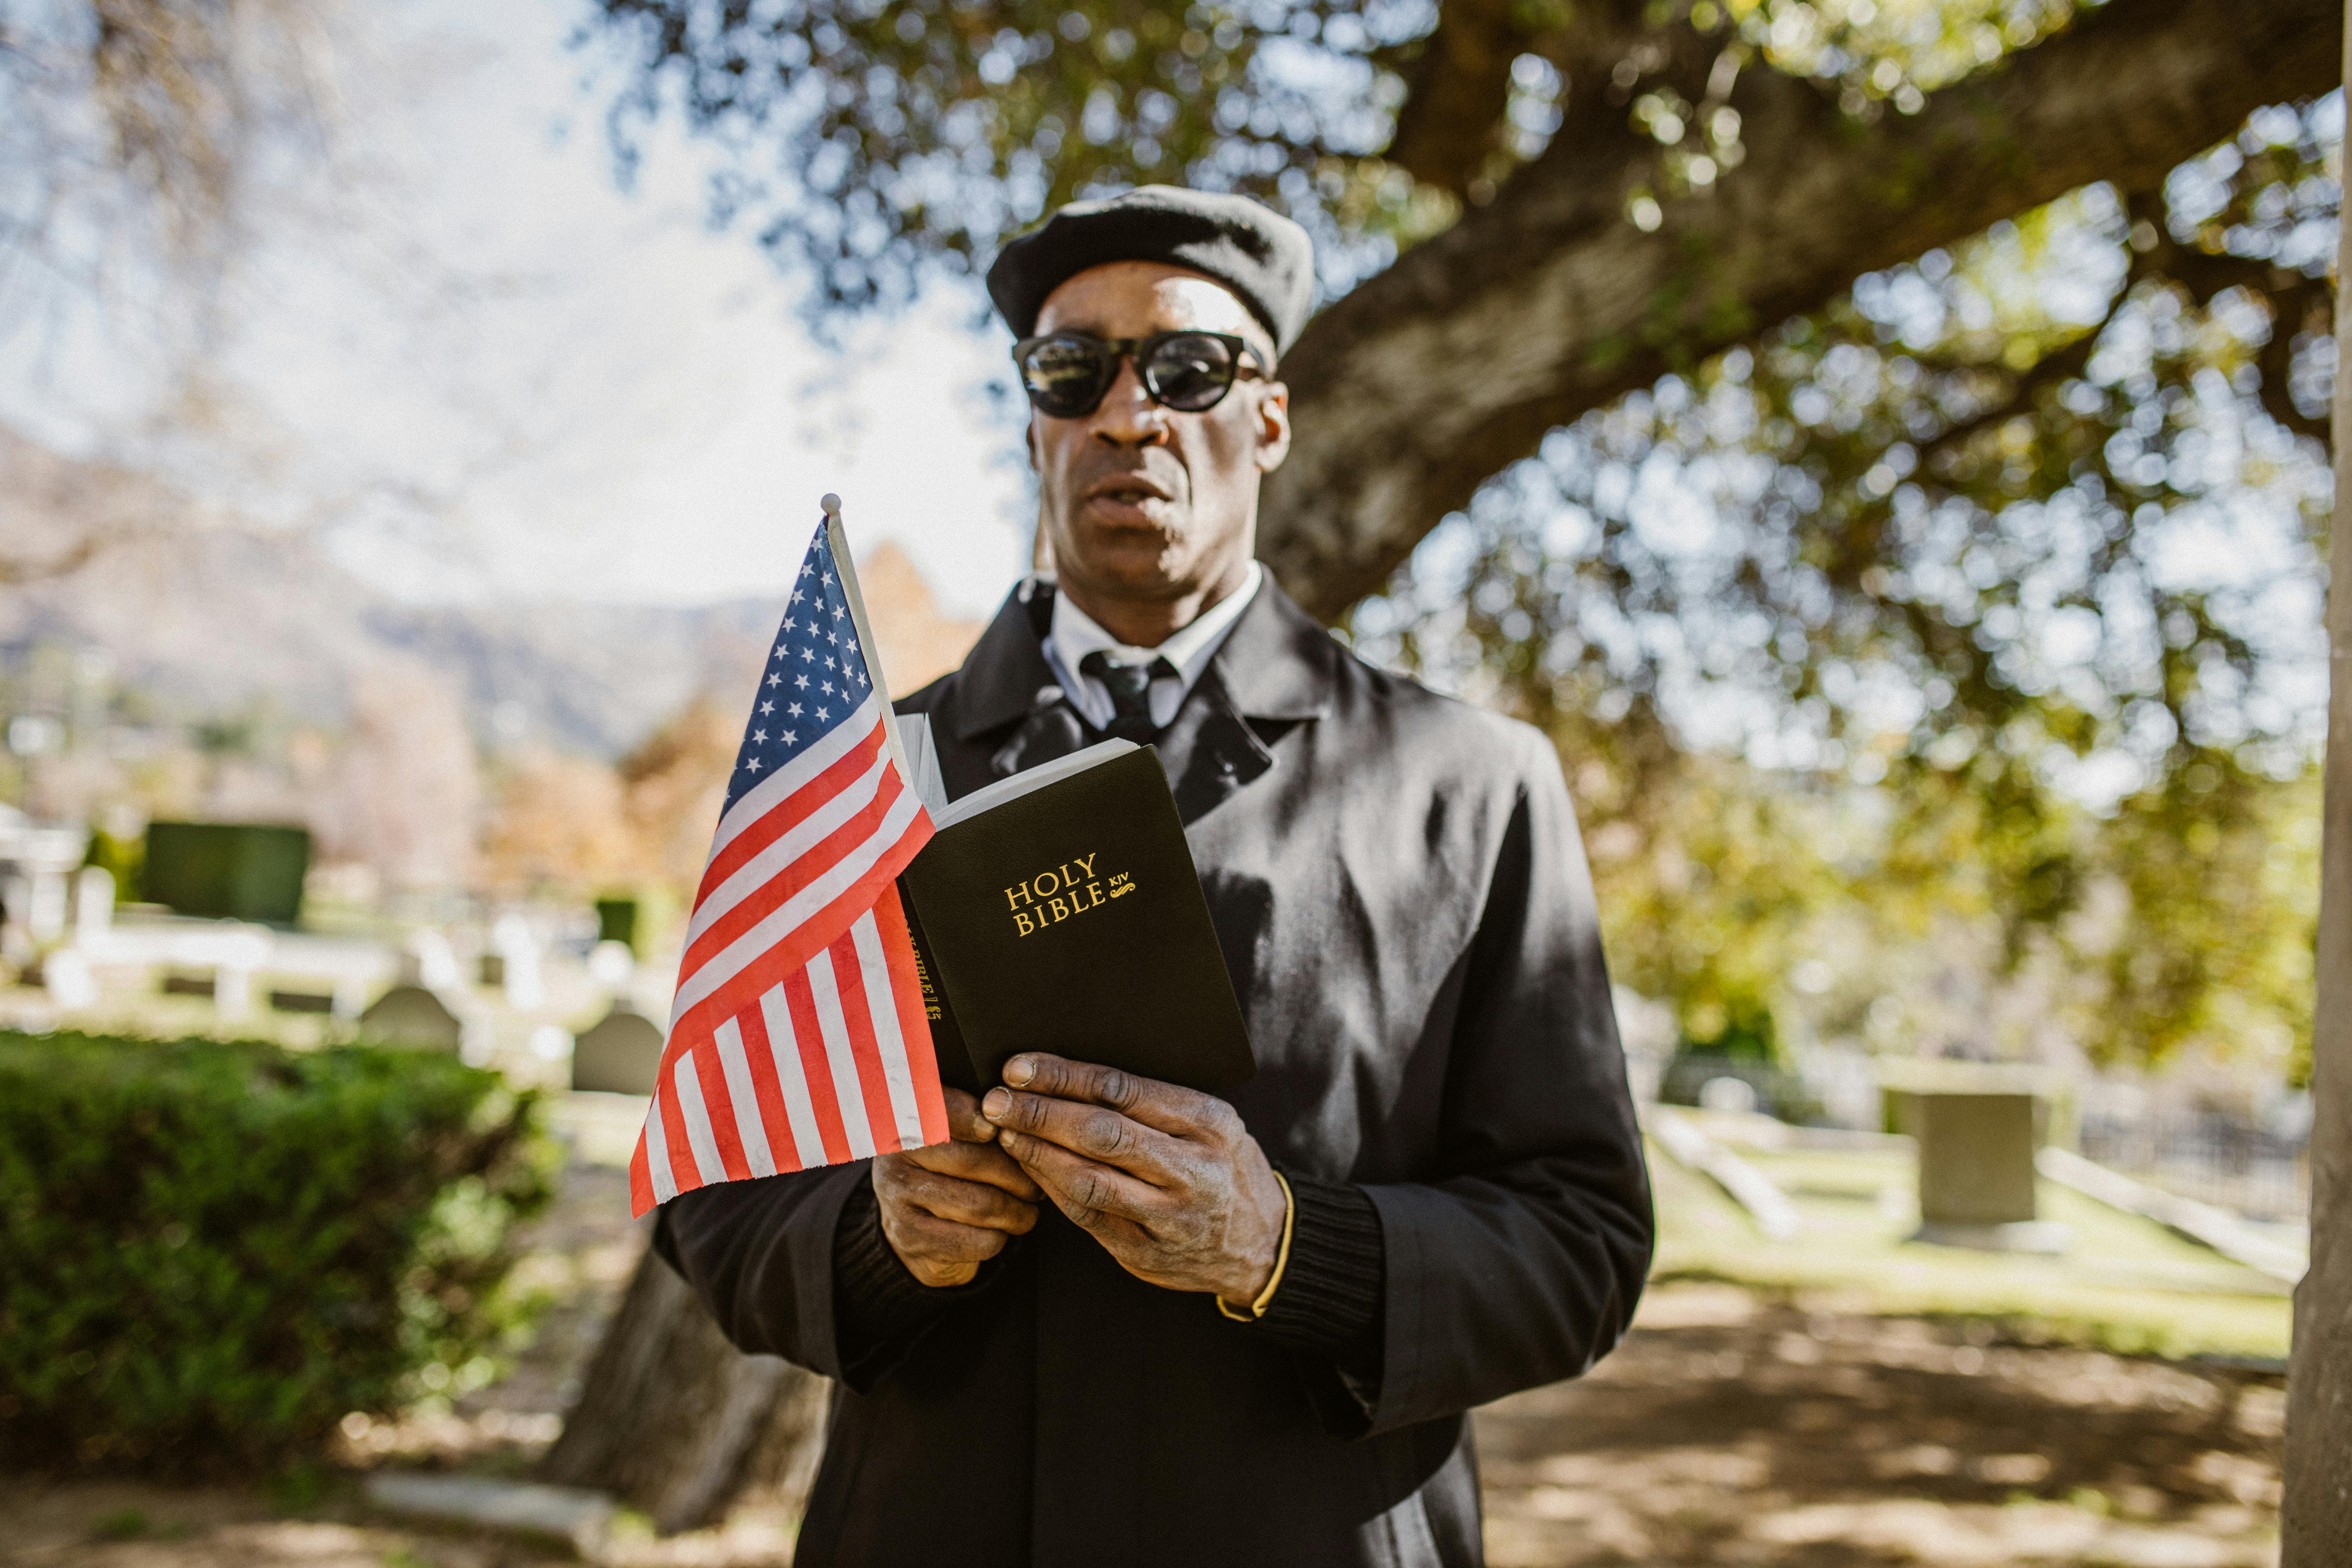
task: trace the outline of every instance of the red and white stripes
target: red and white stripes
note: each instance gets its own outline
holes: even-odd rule
[[[948,1130],[896,876],[930,836],[930,821],[892,762],[882,726],[890,721],[879,699],[869,696],[850,718],[740,798],[721,820],[693,912],[657,1087],[630,1174],[635,1214],[703,1184],[798,1170],[944,1141]]]

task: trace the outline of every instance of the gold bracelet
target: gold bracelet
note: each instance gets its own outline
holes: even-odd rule
[[[1245,1312],[1234,1310],[1220,1295],[1214,1298],[1218,1310],[1229,1320],[1244,1322],[1255,1321],[1265,1315],[1283,1279],[1291,1249],[1295,1215],[1295,1196],[1287,1181],[1277,1169],[1274,1173],[1285,1194],[1286,1212],[1276,1265],[1267,1283]]]

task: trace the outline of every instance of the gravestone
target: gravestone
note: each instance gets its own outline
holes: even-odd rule
[[[530,1011],[545,1004],[545,991],[541,970],[539,945],[526,921],[511,912],[497,921],[490,934],[489,950],[483,955],[480,974],[482,984],[501,986],[507,1005],[517,1010]]]
[[[637,944],[640,910],[639,901],[633,898],[608,898],[596,900],[594,907],[599,922],[599,942],[617,942],[635,952]]]
[[[664,1042],[662,1028],[624,1003],[615,1003],[604,1019],[578,1036],[572,1050],[572,1089],[650,1096],[656,1084]]]
[[[2069,1239],[2065,1227],[2038,1219],[2036,1157],[2037,1097],[2032,1092],[1916,1090],[1906,1093],[1903,1117],[1916,1142],[1920,1229],[1914,1240],[2013,1252],[2063,1252]]]
[[[145,837],[142,886],[145,897],[184,914],[289,926],[299,920],[311,841],[305,829],[268,825],[155,821],[149,824]]]
[[[387,1044],[457,1052],[465,1034],[460,1019],[433,990],[415,984],[397,984],[359,1016],[360,1034],[363,1038]]]
[[[438,931],[427,929],[412,932],[404,945],[400,971],[402,984],[437,989],[456,987],[460,982],[460,966],[447,938]]]

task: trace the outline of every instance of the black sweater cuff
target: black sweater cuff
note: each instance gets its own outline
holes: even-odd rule
[[[1289,1259],[1266,1313],[1251,1329],[1296,1351],[1328,1359],[1355,1384],[1377,1386],[1381,1362],[1385,1253],[1379,1212],[1368,1194],[1355,1184],[1284,1171],[1295,1204]]]
[[[856,1387],[866,1386],[896,1362],[919,1332],[958,1303],[987,1290],[998,1271],[999,1258],[983,1263],[972,1281],[958,1287],[926,1287],[907,1268],[884,1235],[870,1179],[858,1182],[842,1205],[833,1243],[835,1319],[845,1380]]]

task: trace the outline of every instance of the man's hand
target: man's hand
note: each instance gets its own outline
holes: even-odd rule
[[[1093,1235],[1132,1275],[1169,1289],[1213,1292],[1235,1307],[1247,1306],[1264,1289],[1275,1268],[1286,1207],[1284,1191],[1260,1149],[1230,1104],[1211,1096],[1114,1069],[1032,1052],[1006,1062],[1003,1086],[991,1090],[981,1104],[1003,1147],[1072,1221]]]
[[[943,1089],[952,1142],[875,1157],[871,1173],[883,1232],[894,1251],[919,1282],[934,1288],[961,1285],[973,1279],[981,1263],[1001,1252],[1010,1237],[1025,1233],[1034,1226],[1042,1195],[1037,1185],[996,1143],[998,1129],[982,1115],[973,1098],[957,1089]]]

